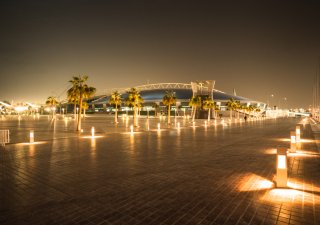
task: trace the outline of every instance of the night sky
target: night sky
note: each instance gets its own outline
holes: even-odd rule
[[[320,45],[320,7],[313,1],[195,1],[151,0],[141,1],[107,0],[103,1],[89,0],[43,0],[31,1],[1,0],[0,5],[0,75],[1,79],[0,100],[29,101],[43,103],[48,96],[53,95],[63,100],[66,96],[65,91],[72,76],[83,74],[89,75],[89,84],[97,88],[98,93],[103,93],[106,89],[128,87],[149,83],[166,82],[189,82],[195,80],[216,80],[215,88],[231,94],[234,87],[239,95],[266,102],[270,100],[272,105],[285,104],[290,107],[308,107],[312,102],[312,88],[315,75],[319,67]]]

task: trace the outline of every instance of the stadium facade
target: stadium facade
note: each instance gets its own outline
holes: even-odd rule
[[[167,91],[174,91],[177,101],[176,105],[171,107],[173,111],[174,109],[179,116],[179,111],[184,111],[184,113],[192,110],[189,104],[191,98],[196,95],[205,95],[209,96],[214,100],[221,111],[226,111],[227,107],[226,104],[231,99],[238,101],[242,104],[247,106],[252,105],[261,109],[262,113],[266,108],[266,103],[247,98],[240,96],[230,94],[214,89],[214,81],[200,81],[202,82],[181,83],[164,83],[148,84],[134,87],[139,91],[144,103],[141,112],[153,112],[151,111],[166,112],[165,107],[162,103],[162,100]],[[87,101],[89,105],[89,112],[112,112],[113,108],[109,103],[110,96],[113,91],[118,91],[124,100],[128,95],[127,93],[131,88],[121,88],[123,89],[111,90],[107,94],[95,96]],[[127,112],[131,110],[123,102],[120,109],[120,112]]]

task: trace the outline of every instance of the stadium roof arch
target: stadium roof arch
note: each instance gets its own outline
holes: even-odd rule
[[[176,97],[178,102],[189,102],[193,95],[191,84],[183,83],[158,83],[154,84],[147,84],[134,87],[139,91],[141,96],[144,100],[145,103],[162,102],[162,98],[168,90],[175,92]],[[266,104],[261,102],[251,99],[245,97],[228,94],[219,90],[213,89],[213,97],[214,101],[223,103],[228,101],[232,98],[237,101],[243,104],[245,103],[254,104]],[[110,97],[112,92],[117,91],[121,94],[124,99],[128,96],[127,92],[132,88],[121,88],[119,89],[112,89],[108,91],[103,95],[98,95],[88,100],[88,104],[108,104]],[[202,87],[205,89],[207,87]]]

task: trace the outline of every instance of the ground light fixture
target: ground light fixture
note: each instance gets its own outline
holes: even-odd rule
[[[93,126],[91,129],[91,136],[94,137],[95,135],[95,128]]]
[[[300,127],[298,124],[296,127],[296,142],[300,142],[300,140],[301,134]]]
[[[30,134],[29,135],[30,139],[30,143],[34,143],[34,131],[32,130],[30,130]]]
[[[276,186],[280,188],[281,188],[287,187],[287,149],[284,147],[278,147],[277,150],[277,165],[276,182]]]
[[[180,129],[180,122],[178,122],[177,125],[177,129]]]
[[[207,121],[204,121],[204,126],[207,127]]]
[[[296,151],[296,133],[295,131],[291,131],[290,134],[290,152],[295,153]]]
[[[130,125],[130,131],[132,135],[134,131],[134,129],[133,125]]]

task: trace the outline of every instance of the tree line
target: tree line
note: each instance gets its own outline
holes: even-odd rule
[[[81,131],[81,116],[88,107],[87,99],[93,96],[96,92],[96,88],[92,87],[87,84],[88,76],[84,75],[75,76],[68,82],[71,84],[71,88],[67,90],[67,97],[68,103],[74,104],[74,114],[77,121],[77,131]],[[112,92],[108,103],[113,106],[115,110],[114,122],[118,124],[118,110],[122,103],[133,109],[133,116],[134,126],[138,126],[138,112],[141,108],[144,102],[144,101],[139,92],[136,88],[132,88],[127,92],[127,96],[124,100],[118,91]],[[208,121],[210,121],[212,110],[216,119],[217,113],[220,109],[214,100],[210,97],[197,95],[190,99],[189,104],[192,108],[192,119],[194,122],[196,113],[199,109],[208,111]],[[228,110],[230,110],[230,118],[232,118],[232,113],[237,112],[239,118],[239,112],[247,113],[250,115],[251,111],[260,112],[260,109],[254,106],[250,105],[249,106],[241,104],[232,98],[226,104]],[[170,124],[171,110],[171,106],[176,105],[176,99],[175,92],[171,91],[167,91],[163,97],[162,102],[167,108],[167,112],[168,118],[167,123]],[[55,106],[59,104],[56,98],[50,95],[46,100],[46,104],[52,108],[52,115],[55,119]]]

